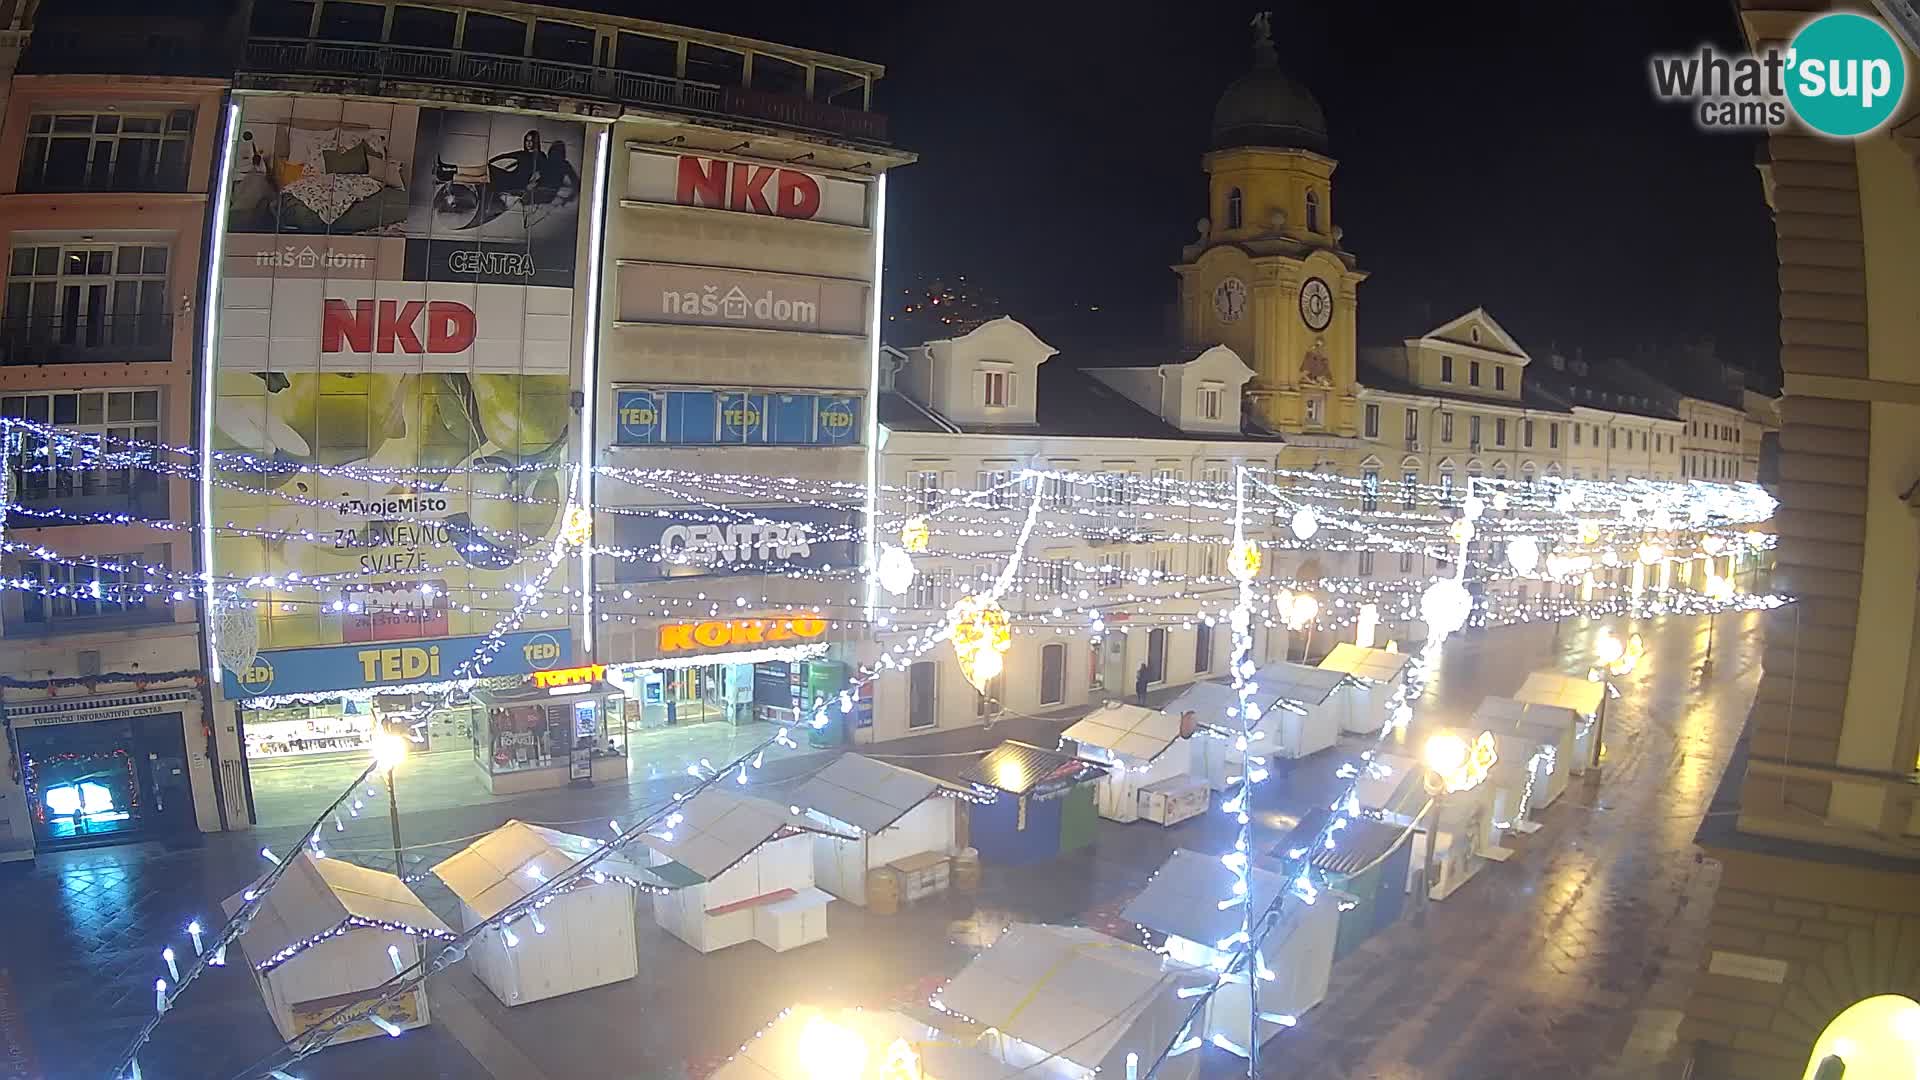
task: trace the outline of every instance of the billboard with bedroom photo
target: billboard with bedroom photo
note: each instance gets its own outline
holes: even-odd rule
[[[216,573],[304,578],[321,586],[261,593],[261,649],[484,634],[511,604],[509,586],[535,577],[558,528],[570,475],[570,393],[576,368],[574,279],[581,259],[585,127],[578,123],[510,113],[464,111],[338,98],[243,95],[226,233],[216,374],[215,451],[242,451],[275,467],[218,471],[214,514],[231,530],[216,538]]]

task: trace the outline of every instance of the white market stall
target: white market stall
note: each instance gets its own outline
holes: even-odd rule
[[[1178,992],[1213,984],[1213,973],[1183,965],[1156,953],[1085,928],[1017,923],[959,972],[938,995],[933,1004],[994,1030],[976,1046],[1031,1080],[1087,1080],[1125,1077],[1127,1054],[1136,1054],[1143,1070],[1183,1033],[1190,1004]],[[1200,1054],[1168,1057],[1156,1075],[1162,1080],[1191,1080],[1197,1073]]]
[[[638,974],[634,883],[643,873],[622,859],[607,858],[593,864],[594,873],[554,894],[526,918],[482,931],[468,946],[467,957],[474,973],[504,1005],[515,1006],[632,978]],[[435,866],[432,871],[458,899],[463,930],[472,930],[565,872],[598,845],[586,838],[512,820]]]
[[[900,1012],[797,1006],[786,1010],[709,1076],[709,1080],[983,1080],[1015,1080],[1022,1071]]]
[[[941,864],[937,873],[919,870],[920,858],[906,870],[895,867],[896,875],[912,882],[927,881],[944,888],[952,872],[947,858],[954,852],[957,801],[941,794],[943,786],[932,777],[854,753],[844,753],[794,791],[793,801],[812,820],[832,832],[811,837],[814,884],[839,898],[866,907],[870,875],[916,857],[937,856]],[[899,895],[917,900],[903,888]]]
[[[670,890],[653,896],[655,922],[704,954],[754,939],[779,952],[827,937],[827,908],[833,897],[815,886],[812,830],[786,806],[712,787],[679,805],[677,823],[662,831],[644,834],[637,840],[651,851],[647,873]]]
[[[1379,735],[1392,719],[1390,714],[1394,700],[1401,691],[1412,659],[1408,654],[1340,642],[1320,663],[1321,668],[1340,672],[1350,678],[1334,693],[1333,704],[1341,730],[1349,733]]]
[[[1413,825],[1422,817],[1429,798],[1424,789],[1423,766],[1413,758],[1382,752],[1363,755],[1355,764],[1357,775],[1354,780],[1354,799],[1360,810],[1391,824]]]
[[[1326,997],[1339,928],[1338,906],[1328,894],[1311,904],[1292,892],[1289,881],[1281,873],[1255,865],[1250,872],[1250,911],[1263,914],[1280,897],[1280,915],[1261,943],[1261,958],[1274,977],[1260,982],[1259,1011],[1277,1019],[1263,1019],[1259,1030],[1262,1044]],[[1239,905],[1222,911],[1219,903],[1230,896],[1237,875],[1216,856],[1182,849],[1175,851],[1123,911],[1122,916],[1152,931],[1167,934],[1166,954],[1175,961],[1201,969],[1216,969],[1230,954],[1215,946],[1240,930],[1243,912]],[[1250,1012],[1246,985],[1237,982],[1223,987],[1208,1004],[1205,1035],[1218,1035],[1240,1047],[1247,1047]]]
[[[1111,702],[1083,717],[1063,732],[1062,738],[1076,742],[1078,756],[1111,765],[1110,771],[1096,783],[1096,806],[1101,817],[1129,823],[1145,816],[1167,826],[1206,811],[1208,787],[1204,779],[1192,777],[1193,723],[1183,721],[1180,713]]]
[[[1329,704],[1336,690],[1350,680],[1344,673],[1280,660],[1260,668],[1252,678],[1254,688],[1248,699],[1258,712],[1247,744],[1254,756],[1301,758],[1334,746],[1339,736],[1338,711]],[[1204,773],[1213,790],[1225,790],[1240,774],[1245,754],[1236,748],[1242,733],[1239,693],[1228,683],[1200,683],[1188,688],[1163,710],[1176,718],[1191,710],[1198,723],[1210,729],[1208,737],[1198,738],[1193,772]]]
[[[422,938],[451,938],[452,931],[396,876],[335,859],[316,859],[302,848],[271,890],[260,900],[256,914],[238,941],[281,1038],[290,1041],[394,976],[397,966],[410,967],[422,958]],[[333,1042],[350,1041],[422,1027],[431,1021],[424,984],[381,1005],[376,1014],[347,1026]],[[231,918],[253,893],[253,888],[224,900],[223,909]]]
[[[1511,698],[1487,697],[1475,713],[1473,723],[1498,735],[1508,734],[1535,745],[1525,758],[1532,784],[1526,798],[1526,810],[1551,805],[1568,786],[1580,720],[1572,710],[1558,706],[1530,703]],[[1513,809],[1516,815],[1523,814],[1523,809]]]
[[[1513,695],[1515,700],[1570,709],[1579,719],[1568,767],[1573,776],[1585,773],[1593,756],[1593,741],[1596,723],[1605,705],[1607,691],[1606,684],[1598,680],[1553,672],[1536,672],[1529,674],[1519,691]]]
[[[1482,778],[1467,790],[1446,792],[1435,797],[1434,810],[1415,837],[1410,876],[1417,879],[1422,872],[1426,841],[1438,818],[1435,872],[1430,893],[1432,900],[1443,900],[1478,873],[1488,861],[1503,862],[1514,853],[1498,844],[1504,829],[1515,824],[1507,815],[1516,814],[1525,781],[1527,756],[1534,746],[1515,735],[1487,731],[1475,722],[1468,726],[1441,726],[1431,729],[1430,734],[1453,734],[1472,747],[1486,733],[1495,746],[1495,760]]]

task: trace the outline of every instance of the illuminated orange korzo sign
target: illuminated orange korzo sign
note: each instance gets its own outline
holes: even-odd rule
[[[541,688],[594,683],[604,680],[606,669],[601,663],[567,668],[533,672],[535,687]]]
[[[685,652],[690,650],[786,643],[815,639],[824,635],[829,626],[825,620],[811,617],[797,617],[789,619],[758,618],[662,624],[659,628],[658,646],[661,653]]]

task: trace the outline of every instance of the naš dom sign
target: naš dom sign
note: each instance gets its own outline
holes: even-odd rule
[[[683,652],[704,649],[790,644],[814,640],[824,636],[828,628],[826,620],[810,617],[784,618],[757,618],[661,624],[658,633],[658,646],[661,653]]]

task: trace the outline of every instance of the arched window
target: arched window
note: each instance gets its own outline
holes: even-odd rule
[[[1309,232],[1316,233],[1321,232],[1320,217],[1320,203],[1316,192],[1310,189],[1306,195],[1306,227]]]
[[[1243,198],[1241,190],[1237,187],[1230,190],[1227,199],[1226,213],[1227,229],[1238,229],[1242,227],[1243,221]]]

